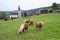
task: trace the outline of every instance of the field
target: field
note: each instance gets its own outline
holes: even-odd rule
[[[60,14],[58,13],[51,13],[49,14],[42,14],[37,16],[37,15],[29,17],[27,17],[27,19],[31,19],[34,20],[34,25],[33,26],[29,26],[28,30],[21,34],[22,35],[18,34],[17,34],[20,24],[24,23],[24,19],[26,18],[20,18],[7,21],[1,20],[0,21],[0,40],[60,40]],[[37,22],[39,22],[42,21],[44,22],[44,25],[41,30],[37,30],[35,24]]]

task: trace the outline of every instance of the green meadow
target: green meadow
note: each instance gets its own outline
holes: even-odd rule
[[[13,19],[8,21],[0,20],[0,40],[60,40],[60,13],[48,13],[50,14],[45,14],[30,16],[32,17],[26,17],[28,18],[26,19],[34,20],[34,25],[28,27],[28,30],[21,34],[18,34],[18,31],[21,24],[25,22],[24,21],[26,18],[22,17],[23,18]],[[39,22],[42,21],[44,22],[44,26],[40,29],[36,29],[36,22]]]

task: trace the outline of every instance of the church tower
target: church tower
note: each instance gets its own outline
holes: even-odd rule
[[[21,10],[19,5],[18,8],[18,17],[21,17]]]

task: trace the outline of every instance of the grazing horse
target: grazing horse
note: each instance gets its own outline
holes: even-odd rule
[[[28,23],[25,23],[24,26],[24,30],[27,30],[28,28]]]
[[[25,32],[23,31],[28,29],[28,23],[24,23],[23,25],[22,23],[19,29],[18,33],[20,33]]]
[[[32,20],[30,20],[29,25],[33,25],[34,21]]]
[[[27,19],[23,20],[26,22],[24,23],[29,23],[31,21]]]
[[[36,28],[41,28],[44,24],[42,21],[41,22],[37,22],[36,24]]]

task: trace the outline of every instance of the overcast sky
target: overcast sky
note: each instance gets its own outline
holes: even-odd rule
[[[18,10],[18,5],[20,5],[21,10],[25,10],[37,8],[48,6],[51,6],[53,2],[60,3],[60,0],[0,0],[0,11],[7,11]]]

